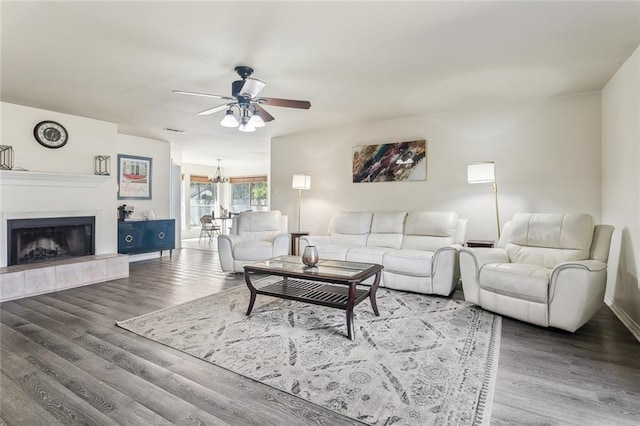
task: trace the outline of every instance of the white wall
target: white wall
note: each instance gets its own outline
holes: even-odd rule
[[[273,139],[271,155],[271,207],[290,215],[292,230],[296,223],[297,191],[291,189],[292,174],[305,173],[312,176],[311,190],[302,193],[302,230],[314,233],[326,233],[330,217],[340,210],[451,210],[470,220],[466,239],[496,239],[495,209],[491,184],[467,184],[465,166],[474,161],[492,160],[496,162],[501,220],[502,224],[517,212],[584,212],[592,214],[599,222],[601,205],[600,174],[601,107],[599,91],[517,105],[419,116],[285,136]],[[353,146],[360,145],[416,140],[427,139],[427,181],[416,182],[352,183],[351,160]]]
[[[640,292],[638,276],[638,268],[640,261],[640,48],[638,48],[603,89],[602,95],[603,113],[602,150],[602,168],[603,172],[602,185],[603,198],[602,203],[603,220],[616,227],[611,247],[606,298],[611,307],[640,340]]]

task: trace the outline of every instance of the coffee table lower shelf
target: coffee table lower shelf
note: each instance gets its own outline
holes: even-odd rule
[[[289,278],[285,278],[277,282],[261,288],[256,289],[257,294],[267,295],[276,297],[286,299],[346,310],[348,308],[349,292],[349,287],[342,286],[309,281],[303,281]],[[355,306],[370,296],[370,289],[357,289],[356,287],[354,305]]]
[[[250,315],[254,305],[257,295],[263,295],[344,310],[346,314],[347,335],[352,341],[355,337],[354,307],[368,298],[376,316],[380,315],[377,307],[376,294],[380,282],[383,265],[342,261],[322,260],[313,268],[309,268],[301,262],[300,257],[282,256],[260,262],[244,266],[245,281],[250,292],[249,306],[245,315]],[[273,283],[256,288],[252,282],[253,274],[268,275],[279,278]],[[362,282],[374,276],[373,283],[365,288],[357,288]]]

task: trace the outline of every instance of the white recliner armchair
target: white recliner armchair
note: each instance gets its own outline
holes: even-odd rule
[[[222,271],[227,272],[243,272],[245,264],[261,261],[274,257],[288,254],[290,237],[288,233],[288,217],[277,210],[262,212],[244,212],[233,218],[232,233],[227,235],[223,234],[218,237],[218,250]]]
[[[573,332],[589,321],[603,305],[607,274],[607,264],[613,227],[609,225],[595,225],[592,216],[585,214],[550,214],[518,213],[505,226],[497,248],[463,248],[460,252],[460,269],[465,299],[487,310],[545,327],[554,327]]]

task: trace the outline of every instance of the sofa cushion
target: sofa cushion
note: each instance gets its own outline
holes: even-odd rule
[[[343,261],[346,260],[347,252],[350,246],[344,245],[328,244],[330,245],[321,245],[317,246],[318,254],[320,259],[341,260]]]
[[[529,300],[534,302],[547,303],[548,299],[548,294],[549,282],[552,271],[553,270],[539,265],[517,263],[495,263],[482,266],[479,276],[479,284],[481,289],[519,299]]]
[[[332,244],[338,245],[365,246],[367,241],[368,235],[370,231],[373,212],[342,212],[331,219],[330,230],[329,234],[331,238]]]
[[[241,241],[235,244],[233,248],[233,258],[237,261],[255,261],[258,259],[267,259],[273,257],[273,245],[271,242],[258,240],[244,240],[246,241]]]
[[[383,259],[388,248],[382,247],[354,247],[356,248],[351,248],[347,251],[346,260],[355,262],[370,263],[383,264]]]
[[[585,214],[547,214],[519,213],[514,216],[511,222],[508,237],[505,246],[512,263],[525,263],[541,265],[551,269],[561,262],[585,260],[589,258],[594,226],[592,216]]]
[[[255,212],[244,212],[239,215],[237,223],[237,232],[243,240],[256,240],[273,241],[277,235],[284,232],[281,230],[282,216],[280,211],[274,210],[275,211]]]
[[[407,212],[375,212],[373,216],[371,227],[371,232],[367,240],[367,246],[372,247],[389,247],[399,249],[402,245],[404,225]]]
[[[431,276],[431,267],[433,255],[432,251],[404,249],[389,249],[385,251],[382,264],[385,271],[398,273],[406,275],[427,277]]]
[[[453,212],[436,212],[425,211],[421,212],[412,212],[408,214],[405,223],[405,228],[402,249],[427,250],[434,251],[442,247],[453,244],[454,245],[457,225],[457,213]]]
[[[335,234],[358,235],[367,234],[370,232],[373,213],[371,212],[340,212],[337,216],[333,217],[330,226],[330,234]]]

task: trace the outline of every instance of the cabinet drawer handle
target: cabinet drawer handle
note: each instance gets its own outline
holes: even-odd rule
[[[132,242],[134,238],[133,237],[131,234],[127,234],[124,239],[127,243],[128,243]]]
[[[160,240],[161,239],[164,239],[166,235],[165,234],[164,232],[159,232],[158,236]]]

